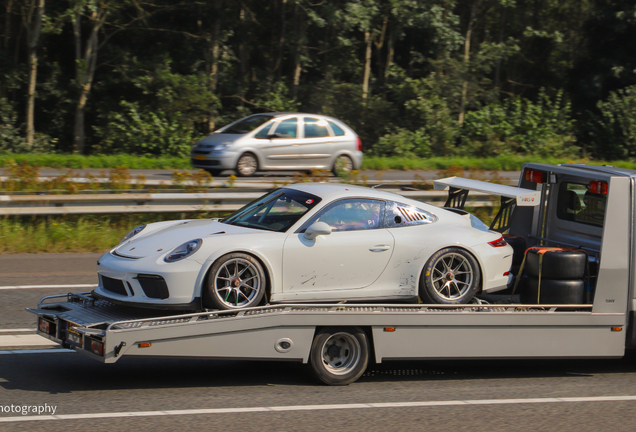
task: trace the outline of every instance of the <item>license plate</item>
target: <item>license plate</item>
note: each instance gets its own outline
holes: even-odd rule
[[[82,336],[71,333],[67,333],[67,342],[80,346],[82,345]]]
[[[206,156],[204,155],[195,155],[194,158],[196,160],[205,160],[206,158]]]

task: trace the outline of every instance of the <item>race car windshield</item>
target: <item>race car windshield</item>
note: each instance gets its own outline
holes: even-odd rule
[[[248,204],[231,215],[221,222],[226,224],[271,231],[280,232],[284,232],[297,222],[300,218],[322,200],[317,196],[291,189],[281,189],[272,192]]]
[[[219,133],[230,134],[246,134],[252,131],[273,118],[269,115],[257,115],[248,117],[226,128],[219,131]]]

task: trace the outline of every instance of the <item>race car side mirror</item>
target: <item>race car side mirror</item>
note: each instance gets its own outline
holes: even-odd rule
[[[319,235],[328,235],[332,233],[332,229],[327,223],[323,222],[316,222],[307,228],[304,234],[305,238],[309,240],[313,240]]]

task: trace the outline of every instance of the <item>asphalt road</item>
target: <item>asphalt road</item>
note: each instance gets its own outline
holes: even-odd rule
[[[630,354],[621,360],[453,361],[390,362],[372,366],[358,382],[346,387],[329,387],[318,384],[304,364],[292,363],[179,359],[123,359],[112,365],[101,364],[76,353],[57,350],[52,352],[16,350],[10,352],[0,346],[0,430],[17,431],[87,429],[98,431],[149,429],[163,431],[203,429],[210,430],[272,431],[303,430],[313,431],[340,430],[514,431],[559,430],[594,431],[603,430],[632,431],[636,429],[636,420],[632,414],[636,406],[636,356]],[[35,328],[35,321],[23,308],[35,305],[41,296],[68,292],[70,287],[46,288],[4,288],[14,286],[90,284],[96,282],[94,271],[97,254],[70,254],[66,255],[0,255],[0,336]],[[8,412],[13,404],[14,409],[37,406],[55,411],[40,414]]]

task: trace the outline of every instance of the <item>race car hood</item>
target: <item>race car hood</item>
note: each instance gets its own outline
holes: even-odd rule
[[[125,257],[138,259],[152,255],[159,255],[167,253],[186,242],[196,239],[201,239],[205,242],[208,238],[221,235],[243,234],[261,232],[263,231],[248,228],[224,224],[220,222],[209,220],[201,219],[199,220],[175,221],[175,223],[153,230],[151,225],[147,226],[153,231],[143,235],[143,230],[139,237],[134,237],[129,241],[116,247],[112,252],[116,254]]]

